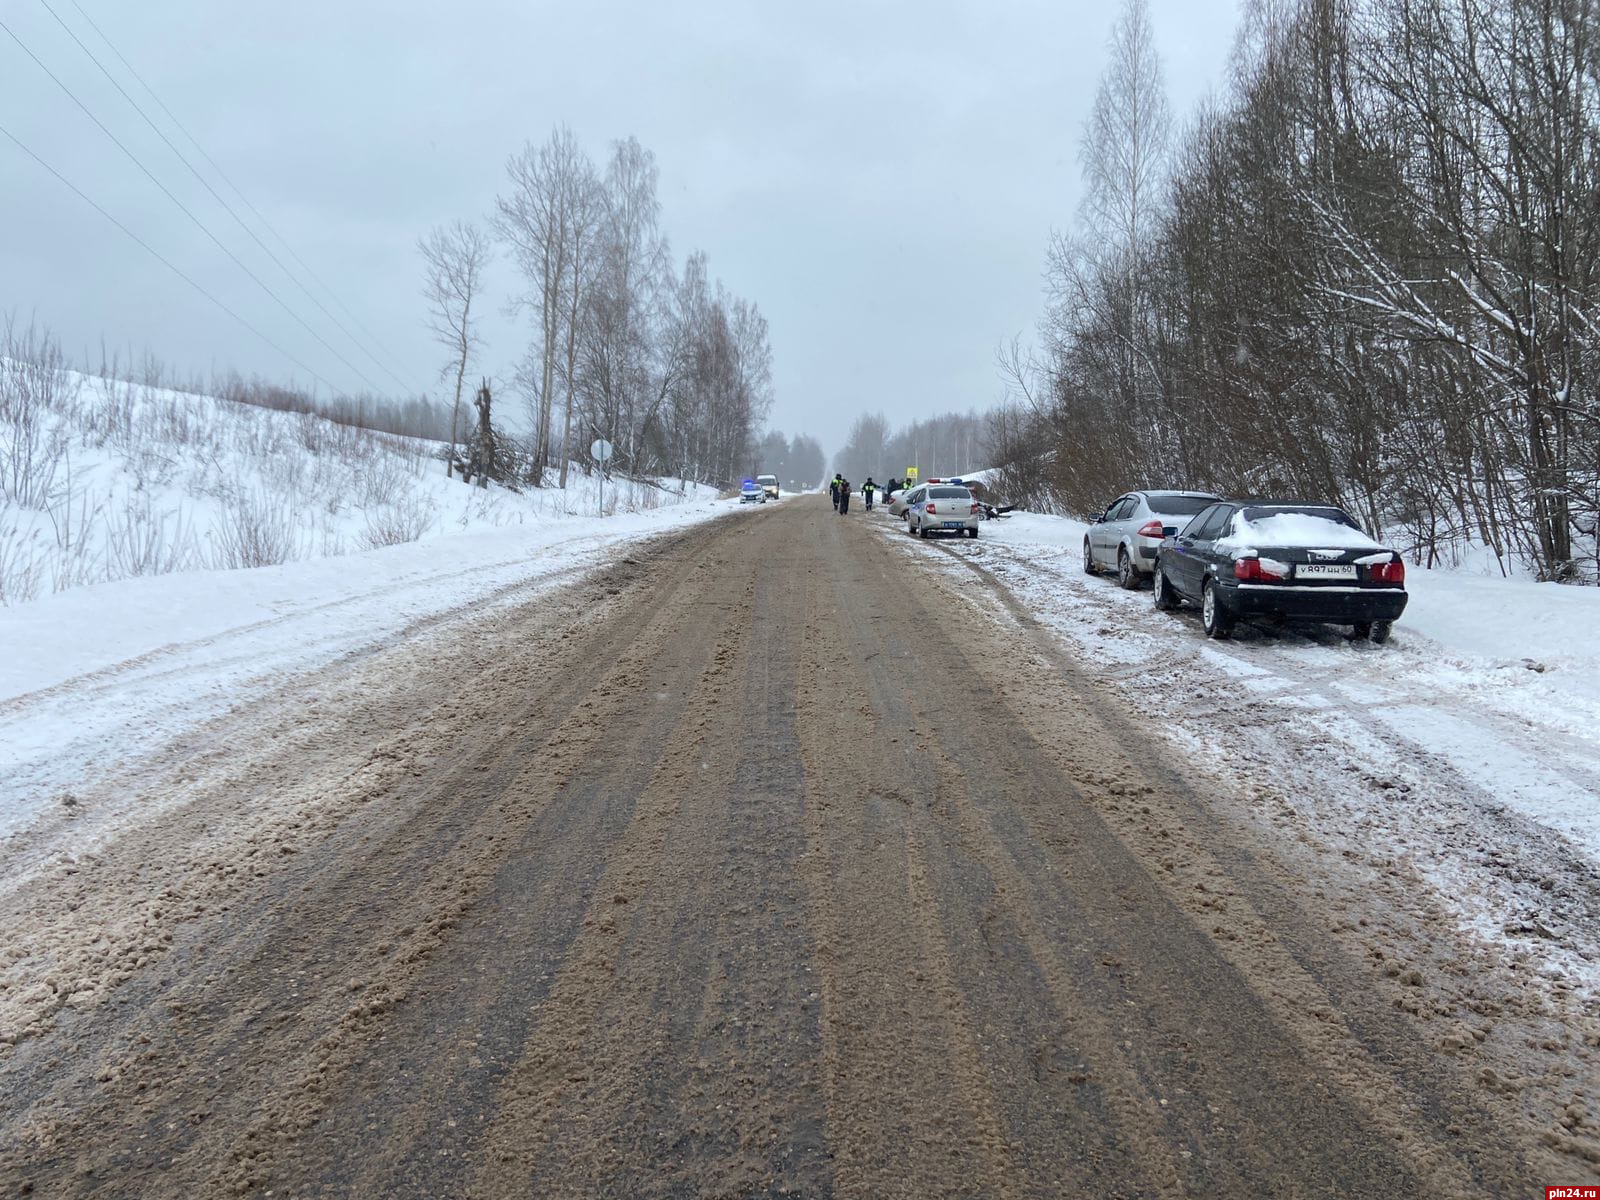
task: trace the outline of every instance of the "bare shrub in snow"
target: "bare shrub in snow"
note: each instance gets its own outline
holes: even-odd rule
[[[11,525],[0,529],[0,607],[26,602],[36,597],[45,568],[38,532]]]
[[[412,478],[402,465],[388,458],[375,460],[358,471],[353,481],[352,498],[358,508],[378,508],[393,507],[409,492]]]
[[[86,494],[77,493],[73,490],[69,473],[65,499],[51,506],[46,512],[55,536],[53,549],[47,560],[53,592],[103,581],[106,577],[104,558],[97,535],[102,506]]]
[[[108,577],[117,578],[160,575],[196,568],[204,564],[192,525],[181,509],[171,512],[155,512],[148,496],[131,500],[124,511],[108,513],[104,522]]]
[[[224,569],[253,568],[280,564],[289,560],[295,548],[295,525],[292,508],[280,499],[265,495],[239,496],[227,504],[218,527],[213,534],[213,564]]]
[[[368,510],[366,514],[366,526],[363,539],[366,547],[375,548],[412,542],[420,539],[432,525],[433,513],[429,506],[414,497],[403,497]]]
[[[0,343],[0,498],[30,509],[44,509],[50,500],[67,447],[66,434],[52,416],[71,407],[77,397],[77,376],[68,370],[58,341],[50,333],[31,326],[20,332],[8,316]]]

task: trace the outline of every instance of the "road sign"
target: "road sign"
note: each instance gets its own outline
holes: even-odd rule
[[[599,509],[600,515],[604,515],[604,491],[605,475],[604,464],[612,457],[614,448],[610,442],[600,437],[591,444],[591,455],[602,467],[599,479]]]
[[[906,479],[908,483],[915,482],[918,478],[918,468],[914,466],[906,468]]]

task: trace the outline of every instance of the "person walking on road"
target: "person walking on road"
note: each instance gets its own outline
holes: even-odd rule
[[[851,485],[841,478],[838,493],[837,509],[840,515],[845,515],[848,510],[851,492]]]
[[[869,476],[863,485],[861,489],[864,501],[865,510],[869,512],[874,508],[874,497],[877,487],[873,479]]]
[[[830,482],[829,488],[835,510],[838,511],[840,506],[840,498],[841,486],[843,482],[841,474],[837,473]]]

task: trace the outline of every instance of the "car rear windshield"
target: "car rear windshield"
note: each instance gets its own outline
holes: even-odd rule
[[[944,487],[929,489],[928,499],[970,499],[970,493],[965,487]]]
[[[1255,523],[1275,517],[1293,514],[1312,517],[1357,529],[1361,528],[1350,515],[1333,506],[1312,506],[1285,505],[1281,506],[1246,506],[1243,513],[1246,522]]]
[[[1254,546],[1293,547],[1313,547],[1375,551],[1383,548],[1363,531],[1347,513],[1330,506],[1250,506],[1243,511],[1243,525],[1235,527],[1235,538],[1249,540]]]
[[[1150,494],[1147,498],[1150,509],[1154,512],[1162,515],[1181,516],[1194,516],[1216,501],[1209,497],[1157,494]]]

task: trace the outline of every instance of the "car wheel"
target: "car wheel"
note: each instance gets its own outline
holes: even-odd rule
[[[1224,640],[1231,636],[1235,620],[1225,609],[1217,595],[1217,588],[1209,578],[1203,585],[1202,598],[1202,622],[1206,635],[1211,639]]]
[[[1125,590],[1135,590],[1139,587],[1140,581],[1138,573],[1126,548],[1119,549],[1118,560],[1118,584]]]
[[[1384,644],[1389,641],[1392,631],[1392,621],[1378,621],[1371,624],[1369,635],[1371,641],[1376,644]]]
[[[1097,575],[1098,571],[1093,559],[1089,540],[1085,538],[1083,546],[1083,563],[1085,573],[1092,576]]]
[[[919,519],[917,526],[917,533],[920,538],[925,539],[930,535],[924,523]]]
[[[979,529],[976,527],[969,527],[966,532],[968,537],[975,540],[979,535]]]
[[[1161,611],[1173,611],[1178,605],[1179,597],[1168,580],[1163,569],[1158,560],[1153,572],[1152,583],[1154,606]]]

